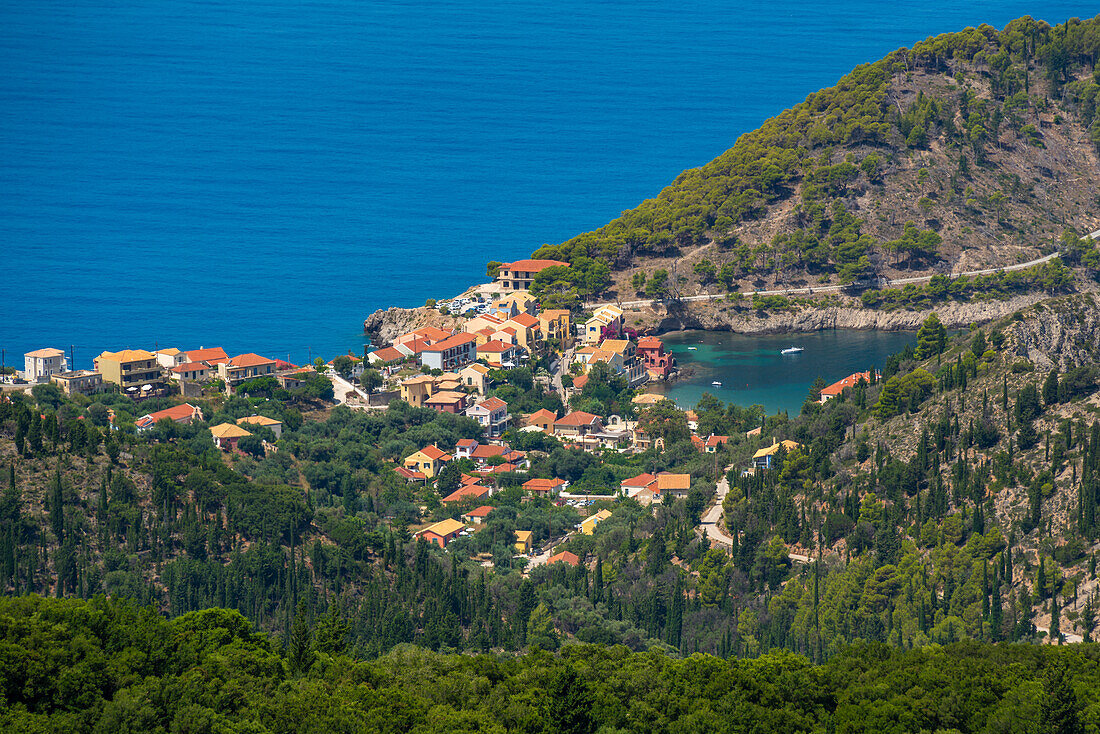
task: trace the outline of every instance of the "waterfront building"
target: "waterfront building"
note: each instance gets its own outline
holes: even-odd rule
[[[276,371],[274,360],[252,353],[245,353],[234,357],[225,362],[218,362],[218,375],[226,384],[227,392],[244,382],[259,377],[273,375]]]
[[[546,259],[526,259],[509,263],[505,263],[500,266],[496,280],[506,291],[529,290],[537,274],[548,268],[559,266],[570,267],[569,263],[561,261]]]
[[[23,377],[26,381],[33,383],[45,383],[50,381],[51,375],[68,371],[67,361],[64,351],[56,348],[42,348],[25,354]]]
[[[103,378],[99,372],[88,370],[77,370],[74,371],[55,373],[50,376],[50,380],[60,388],[65,395],[70,396],[77,393],[87,395],[103,390]]]
[[[420,355],[422,364],[432,369],[449,370],[459,369],[475,361],[477,353],[476,338],[473,334],[462,333],[426,347]]]
[[[667,379],[676,364],[675,359],[671,354],[664,351],[663,341],[655,337],[647,336],[639,339],[637,346],[637,352],[648,374],[651,379]]]
[[[145,350],[128,349],[117,352],[103,352],[94,359],[95,368],[102,376],[104,381],[114,383],[127,393],[150,393],[162,387],[165,381],[163,374],[154,354]]]

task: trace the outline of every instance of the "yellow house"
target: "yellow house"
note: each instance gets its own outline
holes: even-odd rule
[[[104,381],[111,382],[118,385],[126,392],[139,392],[146,385],[150,385],[154,388],[160,387],[164,381],[163,374],[154,354],[145,350],[136,350],[128,349],[117,352],[103,352],[94,359],[95,370],[101,374]]]
[[[474,363],[464,368],[459,374],[460,379],[463,387],[468,388],[472,388],[480,394],[485,395],[489,385],[488,374],[490,370],[488,367],[479,363]]]
[[[429,375],[422,375],[405,380],[400,384],[400,398],[413,407],[424,407],[425,402],[435,393],[436,378]]]
[[[551,309],[539,314],[541,336],[542,340],[558,340],[562,349],[568,349],[572,344],[573,339],[571,317],[570,311],[566,309]]]
[[[585,343],[592,344],[599,343],[603,338],[603,330],[607,327],[615,326],[615,333],[621,333],[623,312],[619,307],[611,305],[607,305],[596,310],[591,318],[585,322]]]
[[[403,464],[406,469],[423,473],[427,478],[435,478],[446,463],[451,460],[451,456],[434,445],[430,445],[405,458]]]
[[[514,545],[516,552],[527,555],[531,552],[533,531],[525,530],[517,530],[515,533],[517,540]]]
[[[581,532],[586,535],[592,535],[597,525],[604,520],[611,516],[611,512],[605,509],[598,512],[582,521],[581,526]]]
[[[773,457],[777,455],[781,446],[788,453],[801,448],[801,445],[796,442],[789,440],[782,440],[784,441],[774,442],[771,446],[760,449],[753,456],[754,467],[760,469],[771,469]]]
[[[515,331],[515,343],[529,351],[533,350],[539,340],[541,333],[539,320],[527,313],[523,313],[508,320],[501,327],[505,329],[510,328]]]

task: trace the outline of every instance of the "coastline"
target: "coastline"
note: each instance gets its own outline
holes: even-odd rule
[[[948,301],[928,309],[884,311],[852,306],[803,307],[796,311],[777,313],[761,313],[748,309],[737,309],[721,301],[673,303],[624,310],[624,322],[641,333],[656,335],[689,330],[697,330],[755,335],[814,332],[835,329],[901,331],[915,331],[929,314],[935,311],[946,328],[964,328],[1005,317],[1047,298],[1047,293],[1036,292],[1015,296],[1009,299],[974,302]],[[376,345],[388,343],[397,335],[426,326],[446,327],[460,325],[463,319],[442,314],[437,310],[424,307],[408,308],[391,307],[373,312],[364,321],[364,331]],[[1094,292],[1096,287],[1079,283],[1078,292]]]

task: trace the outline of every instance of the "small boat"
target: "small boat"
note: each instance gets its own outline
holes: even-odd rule
[[[712,381],[711,385],[712,384],[714,386],[722,386],[722,382],[718,381]]]
[[[687,350],[693,351],[697,350],[697,347],[692,346],[687,348],[689,349]]]
[[[781,355],[796,354],[804,352],[804,348],[791,346],[781,351]]]

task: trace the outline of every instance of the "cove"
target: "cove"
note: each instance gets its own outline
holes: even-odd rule
[[[862,371],[874,366],[881,370],[888,356],[901,351],[916,340],[915,332],[903,331],[846,330],[840,329],[801,334],[747,335],[726,332],[686,331],[666,334],[661,337],[667,350],[674,354],[681,369],[687,376],[670,383],[653,384],[649,389],[666,395],[683,409],[692,408],[706,391],[725,402],[743,406],[762,405],[769,415],[785,410],[792,415],[797,414],[815,378],[821,376],[828,385],[856,371]],[[804,347],[802,354],[782,355],[781,350],[790,346]],[[712,385],[716,380],[721,386]]]

